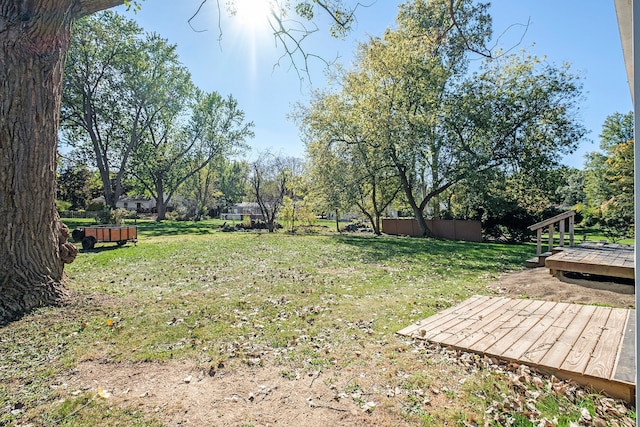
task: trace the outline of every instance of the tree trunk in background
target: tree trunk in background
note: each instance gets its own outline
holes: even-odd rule
[[[28,1],[0,0],[0,324],[16,319],[39,306],[61,304],[68,298],[68,292],[62,283],[64,262],[72,262],[78,251],[67,241],[68,229],[61,223],[55,207],[57,140],[64,60],[68,47],[72,20],[71,5],[78,3],[71,1]]]
[[[166,219],[167,205],[168,204],[165,198],[164,192],[161,178],[156,183],[156,204],[157,214],[156,221],[162,221]]]

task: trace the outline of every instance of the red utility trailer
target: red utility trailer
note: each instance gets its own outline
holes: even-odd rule
[[[82,243],[82,246],[84,250],[93,249],[96,243],[111,242],[116,242],[119,247],[129,242],[137,243],[137,226],[100,225],[95,226],[79,227],[73,230],[72,235],[74,241]]]

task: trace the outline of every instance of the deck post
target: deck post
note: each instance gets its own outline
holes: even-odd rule
[[[574,216],[570,216],[569,219],[569,235],[570,247],[574,247]]]
[[[548,227],[549,237],[549,251],[553,250],[555,223],[560,223],[559,227],[560,235],[560,246],[564,248],[565,240],[564,242],[566,231],[566,223],[565,221],[568,217],[569,221],[570,245],[572,248],[574,244],[574,221],[575,211],[565,211],[565,212],[532,225],[528,227],[528,229],[537,233],[537,256],[541,256],[541,239],[542,229]]]

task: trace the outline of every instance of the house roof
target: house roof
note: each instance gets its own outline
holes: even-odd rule
[[[632,99],[634,98],[634,68],[633,45],[633,0],[614,0],[623,53],[626,67],[627,76],[630,88]]]
[[[136,202],[147,201],[151,201],[154,199],[147,197],[145,197],[121,196],[118,201],[125,202]],[[105,202],[105,198],[104,196],[100,196],[93,199],[92,198],[92,202],[100,202],[104,203]]]

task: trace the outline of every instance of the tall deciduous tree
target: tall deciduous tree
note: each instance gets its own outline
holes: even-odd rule
[[[64,263],[72,262],[76,255],[75,247],[67,242],[68,230],[60,221],[55,206],[55,193],[56,153],[63,83],[63,68],[71,37],[71,27],[75,21],[91,14],[122,4],[127,0],[0,0],[0,89],[0,324],[14,319],[39,306],[58,304],[68,299],[68,292],[62,282]],[[353,20],[352,14],[338,15],[339,27],[347,29]],[[297,0],[292,7],[303,7],[309,2]],[[340,0],[329,3],[344,11]],[[318,5],[325,8],[328,2],[318,1]],[[331,12],[337,9],[332,7],[324,10]]]
[[[249,183],[251,190],[253,200],[257,203],[259,207],[269,232],[274,232],[276,225],[276,219],[280,210],[283,206],[285,196],[289,195],[291,183],[294,175],[301,170],[301,161],[293,157],[278,156],[268,152],[264,152],[259,155],[258,159],[251,164],[251,169],[249,177]]]
[[[244,148],[244,141],[253,136],[253,122],[245,122],[244,112],[238,108],[237,101],[232,97],[223,98],[215,92],[207,93],[195,90],[194,97],[185,99],[193,102],[175,110],[167,109],[162,111],[152,122],[142,141],[133,153],[132,173],[156,200],[158,221],[165,219],[166,209],[174,194],[183,183],[211,163],[214,159],[229,156]]]
[[[58,177],[57,194],[57,198],[70,203],[69,210],[78,210],[85,209],[89,200],[98,195],[93,196],[91,186],[92,174],[85,165],[67,165],[61,172]]]
[[[148,45],[139,26],[117,14],[107,11],[79,21],[74,25],[74,31],[65,69],[65,80],[63,96],[61,125],[64,140],[98,170],[102,181],[106,206],[114,208],[123,191],[123,182],[132,149],[137,145],[148,123],[142,114],[143,110],[149,103],[149,94],[140,94],[142,79],[153,80],[148,70],[153,69],[154,64],[149,64]]]
[[[219,178],[217,184],[217,188],[221,194],[220,201],[221,207],[228,208],[234,204],[241,202],[246,194],[250,165],[245,161],[229,161],[223,158],[217,167],[219,174]]]
[[[369,221],[375,234],[381,234],[381,218],[401,189],[393,164],[385,157],[380,141],[372,137],[368,122],[361,110],[355,108],[352,99],[344,94],[317,93],[312,104],[308,109],[302,108],[297,117],[304,130],[310,166],[317,185],[319,185],[334,209],[355,206]]]
[[[633,166],[634,140],[633,111],[626,114],[615,113],[606,118],[601,135],[600,152],[589,153],[585,171],[585,191],[589,208],[593,210],[613,237],[631,234],[634,218],[634,206],[633,197],[634,191],[633,178],[634,170]]]
[[[67,242],[68,230],[59,219],[55,206],[56,184],[56,153],[62,92],[64,63],[71,36],[71,26],[76,19],[122,3],[122,0],[48,0],[26,1],[1,0],[0,8],[0,80],[0,323],[13,319],[39,306],[55,304],[68,300],[68,291],[62,283],[64,263],[73,262],[77,252],[75,246]]]
[[[577,105],[581,87],[578,79],[565,67],[555,67],[529,57],[509,56],[488,60],[480,70],[470,76],[467,68],[470,52],[479,52],[490,35],[490,18],[487,14],[487,6],[467,0],[453,3],[446,0],[414,0],[401,6],[398,18],[399,30],[386,32],[383,38],[374,38],[360,47],[355,68],[343,76],[340,96],[345,99],[343,105],[358,128],[357,138],[350,136],[347,142],[350,146],[371,147],[380,157],[376,167],[393,167],[395,177],[400,181],[404,195],[424,235],[430,234],[425,218],[425,209],[432,202],[436,215],[440,204],[438,197],[456,184],[485,171],[496,168],[518,172],[547,168],[555,164],[558,153],[571,151],[585,132],[577,120]],[[336,133],[332,139],[344,139],[344,134]],[[331,122],[331,117],[324,117],[325,122]]]

